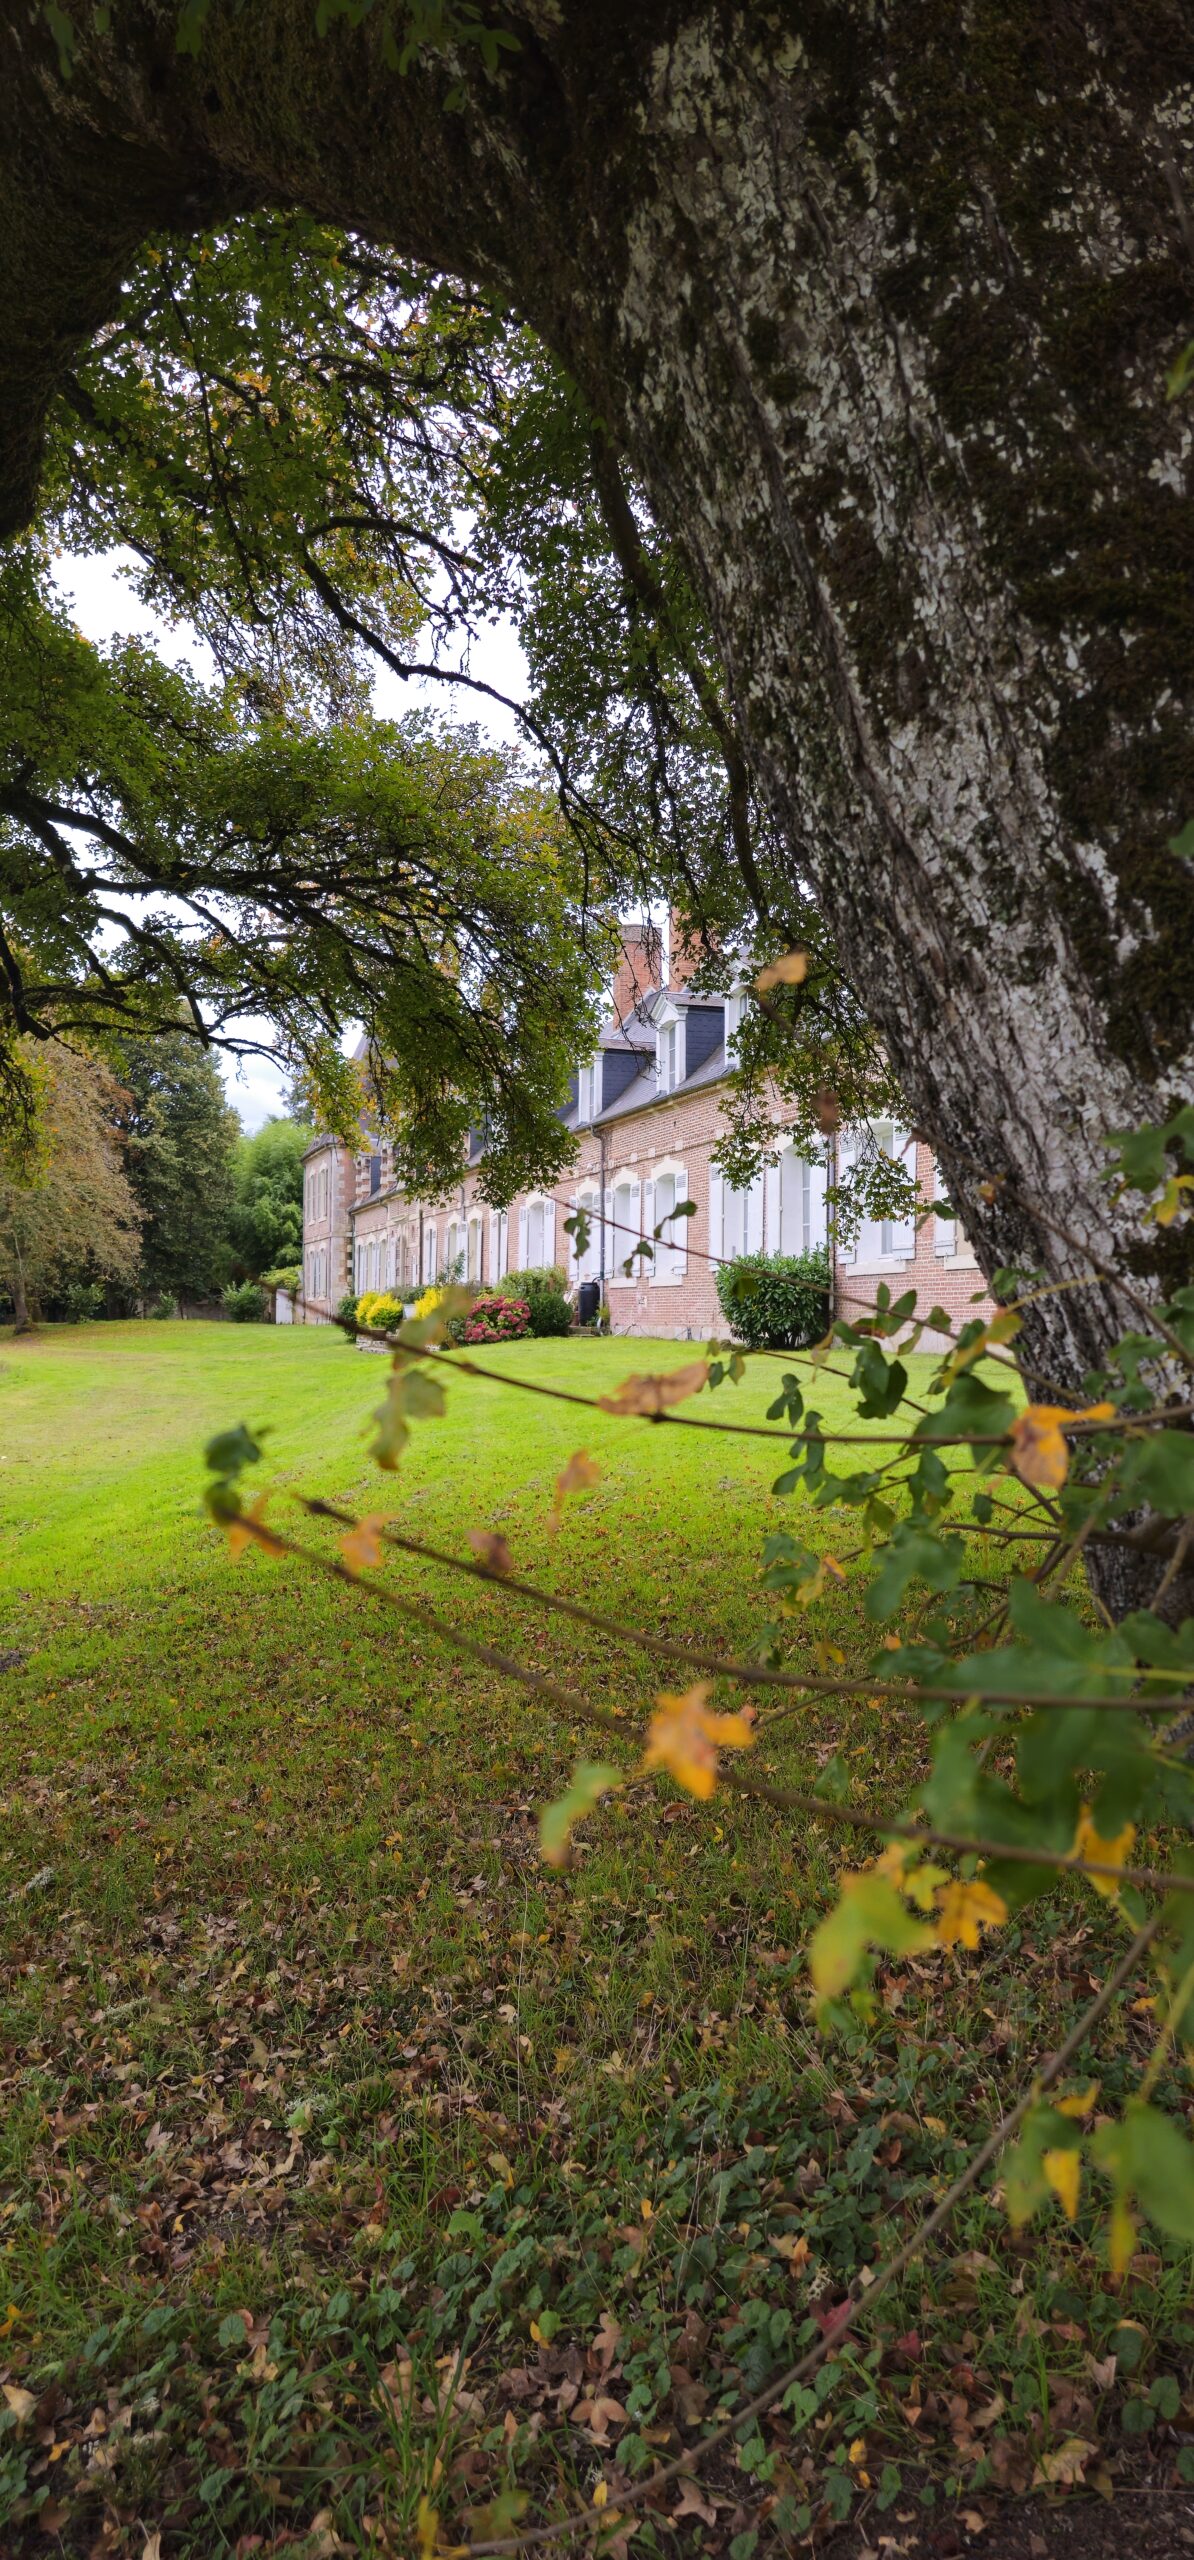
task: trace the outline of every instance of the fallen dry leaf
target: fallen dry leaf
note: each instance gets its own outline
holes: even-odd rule
[[[653,1417],[698,1393],[706,1384],[709,1372],[707,1360],[690,1362],[669,1374],[632,1375],[612,1394],[598,1399],[601,1408],[612,1413]]]
[[[1033,2477],[1033,2486],[1058,2485],[1083,2485],[1086,2467],[1099,2453],[1098,2445],[1078,2436],[1068,2436],[1055,2449],[1038,2460]]]
[[[681,2495],[678,2505],[672,2512],[672,2521],[677,2521],[688,2514],[713,2527],[717,2522],[717,2512],[707,2495],[703,2495],[695,2480],[685,2479],[681,2485]]]
[[[514,1571],[514,1561],[505,1537],[500,1532],[472,1529],[467,1534],[468,1545],[487,1571],[499,1576],[511,1575]]]

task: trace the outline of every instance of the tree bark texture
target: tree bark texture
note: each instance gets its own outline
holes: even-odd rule
[[[752,764],[824,909],[987,1270],[1021,1259],[1072,1275],[1090,1249],[1116,1268],[1188,1277],[1181,1227],[1145,1245],[1131,1206],[1113,1207],[1100,1173],[1105,1132],[1165,1114],[1194,1089],[1193,878],[1167,841],[1194,813],[1194,402],[1166,402],[1165,372],[1194,326],[1194,10],[1180,0],[828,0],[735,8],[700,0],[513,0],[502,19],[520,42],[490,73],[470,46],[399,76],[384,67],[375,21],[316,36],[313,0],[215,0],[197,59],[177,55],[169,0],[119,0],[106,37],[79,0],[80,55],[67,85],[33,0],[2,0],[0,78],[9,197],[0,226],[0,505],[10,527],[34,508],[42,415],[76,349],[109,318],[121,272],[151,228],[194,229],[252,205],[298,203],[509,296],[565,359],[690,559],[704,593]],[[1057,1385],[1075,1384],[1131,1313],[1113,1288],[1062,1294],[1036,1318],[1027,1357]]]

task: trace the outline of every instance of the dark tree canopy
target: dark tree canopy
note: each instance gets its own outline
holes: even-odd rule
[[[273,1268],[299,1263],[302,1243],[303,1154],[312,1134],[308,1128],[289,1120],[271,1119],[257,1132],[241,1138],[235,1157],[229,1239],[241,1273],[256,1280]]]
[[[119,1123],[124,1137],[126,1173],[141,1217],[140,1258],[135,1287],[142,1300],[165,1296],[181,1300],[211,1297],[227,1279],[234,1165],[240,1128],[236,1112],[229,1107],[215,1060],[181,1030],[172,1035],[126,1042],[121,1050]]]
[[[1183,0],[1012,0],[835,1],[800,13],[677,0],[664,10],[527,0],[482,15],[502,45],[464,39],[460,13],[419,10],[411,62],[395,67],[405,8],[318,12],[295,0],[188,11],[186,51],[172,0],[93,10],[78,2],[70,79],[47,24],[12,6],[3,99],[13,178],[0,271],[6,521],[19,526],[36,507],[48,412],[116,315],[141,245],[169,232],[190,240],[259,208],[303,213],[511,304],[552,350],[681,555],[724,671],[720,683],[787,876],[812,890],[828,931],[988,1265],[1039,1261],[1061,1278],[1093,1248],[1107,1263],[1182,1255],[1185,1230],[1144,1243],[1102,1179],[1106,1130],[1167,1115],[1194,1073],[1190,860],[1175,848],[1194,808],[1188,406],[1165,393],[1194,309],[1194,26]],[[1057,1298],[1029,1327],[1028,1361],[1076,1382],[1122,1314],[1111,1293]]]

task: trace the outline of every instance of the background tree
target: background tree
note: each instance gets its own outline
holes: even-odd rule
[[[157,229],[194,233],[252,203],[302,206],[508,296],[566,364],[683,552],[716,639],[753,774],[944,1169],[988,1270],[1016,1260],[1072,1276],[1090,1247],[1110,1266],[1176,1249],[1137,1234],[1101,1179],[1106,1130],[1167,1117],[1194,1074],[1188,860],[1175,848],[1194,801],[1187,429],[1165,379],[1190,331],[1194,30],[1180,0],[1138,14],[1056,0],[1011,14],[1002,0],[874,13],[865,0],[810,14],[795,34],[783,13],[682,0],[665,25],[621,5],[423,13],[405,78],[395,69],[408,11],[377,5],[340,13],[331,38],[292,0],[176,12],[162,0],[94,12],[78,5],[67,50],[14,7],[5,105],[14,177],[1,286],[8,357],[7,522],[33,509],[45,414],[69,357],[115,315],[134,249]],[[1024,1327],[1029,1365],[1077,1384],[1126,1315],[1112,1284],[1037,1302]]]
[[[125,1098],[112,1076],[95,1061],[52,1040],[23,1063],[32,1080],[37,1100],[33,1151],[0,1144],[0,1272],[18,1333],[29,1328],[43,1298],[73,1280],[133,1281],[138,1270],[139,1208],[126,1172],[120,1120]]]
[[[121,1080],[126,1096],[120,1116],[127,1150],[127,1175],[142,1219],[137,1291],[141,1297],[208,1298],[227,1278],[233,1198],[233,1169],[240,1129],[237,1113],[228,1104],[214,1060],[182,1031],[161,1038],[127,1043],[121,1055]]]
[[[455,1174],[466,1128],[483,1120],[488,1133],[486,1175],[497,1197],[558,1169],[568,1146],[557,1115],[574,1055],[592,1040],[608,928],[590,907],[583,866],[543,785],[514,753],[412,715],[400,724],[372,719],[355,707],[317,726],[314,715],[251,707],[242,687],[202,684],[135,644],[92,649],[48,601],[31,553],[10,558],[0,576],[0,661],[4,675],[0,803],[0,953],[9,1039],[177,1037],[180,999],[202,1043],[275,1055],[278,1035],[332,1122],[355,1126],[361,1086],[338,1046],[344,1021],[363,1023],[370,1086],[395,1129],[402,1175],[415,1187],[437,1191]],[[268,1036],[244,1030],[246,1010],[274,1026]]]
[[[244,1275],[256,1280],[272,1268],[297,1263],[301,1258],[303,1199],[302,1155],[311,1137],[310,1128],[290,1120],[272,1119],[253,1135],[242,1137],[236,1150],[228,1234],[234,1258]]]

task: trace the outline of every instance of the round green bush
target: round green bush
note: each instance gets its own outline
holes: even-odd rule
[[[222,1304],[230,1321],[241,1323],[262,1321],[264,1317],[264,1302],[261,1290],[255,1283],[247,1280],[240,1283],[231,1284],[224,1290]]]
[[[749,1349],[799,1349],[821,1338],[829,1323],[829,1268],[826,1248],[818,1247],[796,1257],[758,1252],[741,1255],[717,1268],[715,1278],[720,1305],[735,1337]]]

